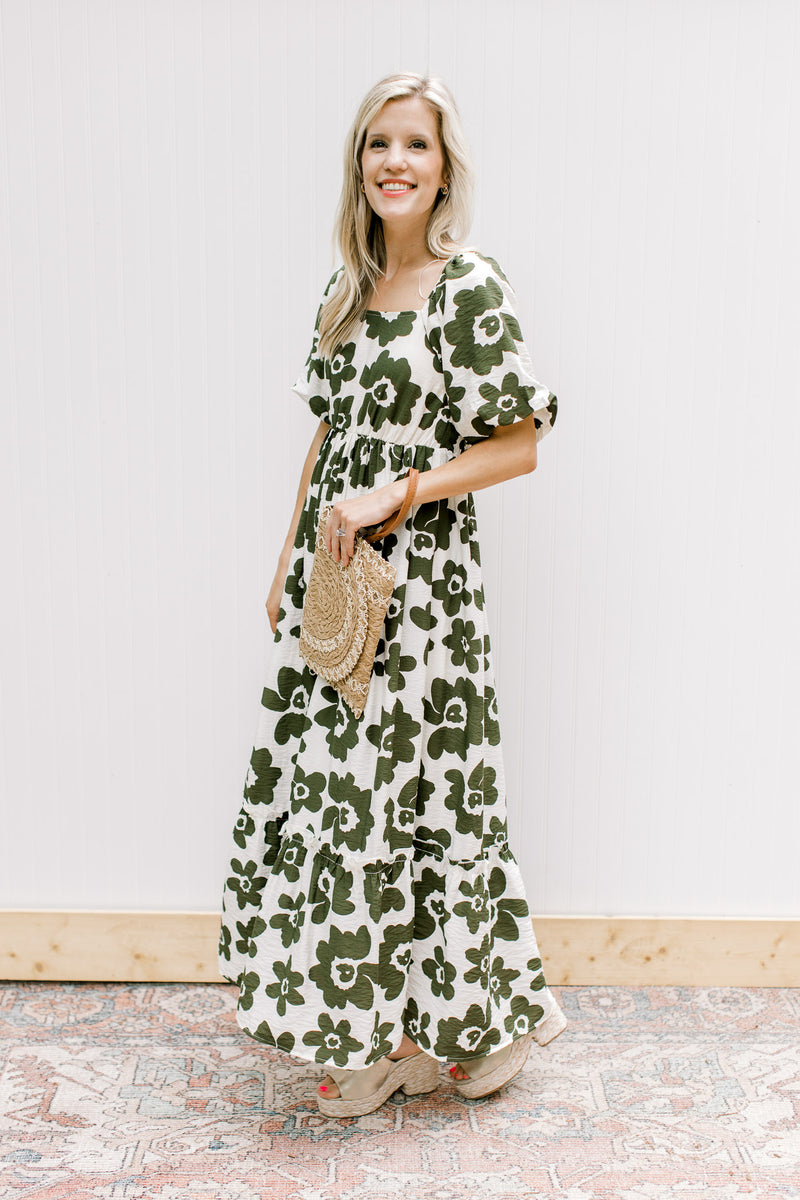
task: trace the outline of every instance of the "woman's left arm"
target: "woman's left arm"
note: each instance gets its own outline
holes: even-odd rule
[[[489,436],[471,445],[447,462],[419,474],[414,505],[428,503],[482,489],[534,470],[537,464],[537,445],[535,419],[532,414],[512,424],[496,427]],[[365,494],[335,503],[326,529],[326,542],[335,560],[341,559],[345,566],[354,552],[355,534],[361,527],[381,523],[401,506],[408,485],[404,477]],[[338,528],[347,529],[346,537],[338,538],[335,533]]]

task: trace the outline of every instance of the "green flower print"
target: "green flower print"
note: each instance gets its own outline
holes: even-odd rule
[[[500,285],[491,277],[485,284],[458,291],[453,297],[457,315],[443,327],[444,337],[451,347],[450,362],[453,367],[466,367],[478,375],[488,375],[494,367],[502,365],[504,353],[515,354],[523,339],[517,319],[510,311],[502,311],[504,297]]]
[[[431,1018],[428,1012],[420,1012],[417,1003],[413,998],[409,998],[406,1005],[403,1022],[404,1030],[412,1040],[422,1049],[430,1049],[430,1040],[427,1030],[430,1025]]]
[[[425,398],[425,410],[419,421],[419,429],[424,430],[435,425],[434,438],[437,444],[452,448],[456,440],[456,435],[449,420],[449,415],[444,397],[430,391]]]
[[[491,962],[491,939],[486,933],[480,946],[467,949],[466,954],[467,959],[475,965],[466,972],[464,976],[465,982],[472,983],[477,983],[486,991],[489,981]]]
[[[445,807],[456,813],[456,829],[458,833],[482,838],[483,829],[483,807],[486,799],[484,789],[487,784],[491,787],[496,773],[492,768],[484,769],[482,759],[470,774],[469,779],[465,781],[463,773],[458,770],[449,770],[444,773],[444,777],[450,784],[450,790],[444,798]]]
[[[391,795],[383,808],[386,816],[385,828],[390,847],[394,851],[411,847],[418,811],[424,810],[425,805],[431,798],[435,789],[433,783],[420,776],[409,779],[394,799]]]
[[[286,577],[284,587],[284,596],[290,597],[295,608],[302,609],[303,599],[305,590],[304,563],[303,557],[299,556],[295,561]]]
[[[256,952],[256,945],[254,940],[267,928],[266,924],[260,916],[256,915],[246,922],[236,922],[236,928],[239,935],[235,944],[235,948],[239,953],[254,957]]]
[[[340,865],[322,856],[317,856],[311,880],[309,902],[312,907],[311,918],[313,924],[323,924],[327,922],[331,913],[342,916],[351,915],[355,910],[355,905],[351,899],[353,888],[353,874]]]
[[[504,1024],[505,1030],[516,1038],[520,1037],[527,1033],[540,1018],[543,1014],[543,1009],[537,1005],[533,1005],[523,996],[516,995],[511,999],[510,1013],[505,1019]]]
[[[406,584],[402,583],[395,588],[387,608],[383,629],[383,637],[386,644],[391,644],[397,637],[402,619],[404,608]]]
[[[441,928],[451,918],[445,902],[445,881],[443,876],[430,868],[423,868],[415,892],[415,918],[414,937],[417,942],[427,939],[437,928]]]
[[[431,979],[431,991],[434,997],[441,997],[447,1000],[453,999],[455,995],[455,990],[452,985],[457,975],[456,968],[446,961],[442,947],[436,946],[433,957],[423,960],[422,967],[424,974]]]
[[[285,666],[279,669],[277,677],[277,691],[264,687],[261,702],[264,707],[272,711],[283,713],[274,726],[275,740],[282,745],[286,744],[292,736],[299,738],[311,724],[305,713],[313,682],[313,674],[307,666],[300,672],[291,667]]]
[[[431,699],[423,698],[424,717],[428,723],[439,727],[431,732],[428,739],[428,753],[433,758],[439,758],[445,752],[455,753],[465,761],[469,745],[479,745],[482,739],[483,727],[483,704],[473,681],[468,678],[461,678],[451,681],[436,677],[431,683]]]
[[[250,764],[245,781],[244,792],[245,799],[252,804],[262,803],[266,804],[271,803],[274,797],[274,789],[281,775],[281,769],[272,766],[272,755],[267,748],[252,749]]]
[[[413,928],[413,922],[385,927],[378,954],[378,963],[369,964],[364,968],[365,972],[383,992],[386,1000],[390,1001],[398,997],[404,990],[411,960]]]
[[[376,311],[366,311],[365,316],[366,337],[373,340],[377,339],[380,346],[384,347],[397,338],[410,333],[415,319],[415,314],[410,311],[398,313],[390,318],[387,314]]]
[[[388,350],[383,350],[373,364],[364,366],[359,382],[366,392],[357,419],[360,426],[373,429],[377,433],[386,421],[390,421],[394,427],[409,424],[415,402],[422,394],[420,387],[411,381],[411,366],[405,358],[393,360]]]
[[[276,1001],[276,1010],[281,1018],[285,1015],[287,1005],[301,1005],[305,1002],[302,993],[298,990],[303,981],[303,973],[292,970],[292,956],[290,955],[288,961],[284,963],[277,961],[273,963],[273,971],[276,979],[275,983],[267,985],[266,994]]]
[[[239,996],[238,1007],[246,1011],[252,1007],[255,992],[260,985],[260,975],[255,971],[243,972],[240,978],[239,983],[240,992]]]
[[[331,395],[336,396],[341,390],[342,384],[352,381],[357,376],[357,370],[352,364],[357,344],[353,342],[338,346],[329,362],[328,373]]]
[[[385,782],[392,782],[399,762],[412,762],[414,758],[414,749],[413,740],[421,731],[421,724],[413,719],[405,710],[401,700],[397,699],[391,709],[383,708],[380,724],[373,724],[367,727],[365,734],[369,742],[382,752],[376,763],[374,787],[378,787]]]
[[[477,521],[474,507],[474,503],[471,494],[457,503],[456,510],[462,519],[460,527],[460,537],[461,543],[468,546],[471,559],[479,568],[481,564],[479,544],[477,534]]]
[[[439,1056],[461,1061],[487,1054],[502,1038],[499,1030],[487,1026],[488,1022],[484,1010],[477,1004],[471,1004],[463,1021],[458,1017],[439,1020],[435,1052]]]
[[[377,924],[384,916],[393,911],[401,912],[406,906],[406,897],[400,888],[393,886],[403,873],[404,865],[402,859],[384,864],[380,869],[365,872],[365,898],[368,908],[370,919]]]
[[[328,794],[332,803],[326,807],[322,821],[322,829],[335,827],[349,849],[359,850],[374,825],[374,817],[370,810],[372,795],[370,790],[356,788],[354,773],[347,773],[343,778],[332,772],[329,777]]]
[[[288,894],[281,894],[278,899],[278,907],[287,911],[275,913],[271,918],[269,923],[272,928],[280,931],[283,946],[288,949],[295,943],[299,941],[306,916],[305,907],[305,893],[301,892],[294,897]]]
[[[409,559],[408,579],[421,578],[430,585],[432,580],[434,550],[438,550],[446,553],[450,546],[452,528],[456,520],[456,515],[446,501],[437,501],[420,505],[412,518],[411,555]]]
[[[514,315],[513,295],[491,260],[466,250],[446,265],[423,313],[367,313],[360,331],[323,360],[316,344],[307,367],[312,410],[331,426],[319,448],[302,504],[281,600],[281,618],[262,693],[261,715],[238,813],[224,896],[219,958],[223,977],[238,986],[242,1030],[250,1019],[256,1040],[354,1070],[381,1059],[399,1039],[401,1025],[417,1044],[443,1060],[466,1061],[526,1032],[551,1002],[530,932],[530,914],[508,838],[505,791],[499,766],[500,731],[474,500],[471,492],[414,505],[405,523],[375,545],[399,578],[380,630],[366,719],[357,719],[338,691],[306,666],[296,648],[321,505],[404,479],[411,464],[424,473],[529,412],[547,425],[555,397],[533,379]]]
[[[496,955],[492,960],[490,976],[488,983],[491,996],[495,1003],[509,999],[512,994],[512,981],[520,978],[520,973],[517,969],[506,968],[502,956]]]
[[[519,939],[519,921],[529,919],[529,910],[526,900],[519,898],[505,897],[506,885],[506,876],[501,867],[494,867],[489,875],[489,893],[494,916],[493,925],[495,938],[514,942]]]
[[[400,642],[396,641],[390,645],[388,653],[382,659],[377,657],[374,664],[373,671],[378,676],[386,676],[388,689],[393,692],[402,691],[406,685],[406,676],[411,674],[415,670],[417,662],[414,656],[402,654]]]
[[[309,970],[308,975],[316,984],[327,1007],[343,1008],[349,1003],[361,1009],[371,1009],[373,1001],[373,988],[369,977],[370,965],[364,961],[371,949],[371,939],[367,926],[362,924],[356,932],[339,930],[332,925],[329,940],[317,942],[316,953],[317,962]]]
[[[484,691],[484,735],[487,742],[491,745],[500,745],[500,733],[497,702],[495,689],[487,684]]]
[[[461,917],[466,920],[470,935],[474,935],[483,923],[489,919],[489,894],[484,876],[477,875],[473,884],[464,879],[459,886],[459,892],[466,898],[453,906],[454,915]]]
[[[292,1033],[286,1032],[280,1034],[277,1038],[275,1037],[266,1021],[261,1021],[255,1030],[249,1031],[251,1037],[259,1041],[278,1048],[288,1054],[292,1053],[295,1043],[295,1037]]]
[[[345,763],[348,753],[358,744],[359,732],[357,719],[350,708],[342,699],[338,691],[326,684],[321,688],[320,697],[328,702],[328,706],[318,709],[314,721],[330,731],[326,736],[326,742],[332,756]]]
[[[431,854],[441,860],[445,858],[445,852],[451,845],[451,835],[447,829],[441,828],[434,830],[420,824],[416,828],[414,842],[415,848]]]
[[[319,1018],[317,1030],[306,1033],[303,1038],[303,1044],[312,1047],[318,1047],[315,1057],[316,1062],[324,1063],[333,1060],[335,1065],[345,1067],[349,1057],[364,1048],[365,1044],[350,1036],[351,1025],[348,1020],[342,1019],[335,1026],[331,1017],[326,1013],[322,1013]]]
[[[391,1036],[395,1025],[391,1022],[380,1023],[380,1013],[376,1011],[373,1028],[370,1040],[370,1054],[367,1061],[367,1065],[379,1060],[391,1052],[394,1048],[391,1040]]]
[[[237,846],[244,850],[246,844],[247,838],[251,836],[255,830],[255,823],[252,817],[246,809],[242,808],[236,821],[234,828],[233,838]]]
[[[236,896],[240,909],[244,909],[247,905],[256,906],[260,904],[261,894],[267,881],[266,877],[257,874],[258,866],[254,861],[248,861],[244,866],[238,858],[233,858],[230,863],[234,874],[227,879],[227,885]]]
[[[447,616],[452,618],[456,616],[460,608],[468,606],[471,598],[471,591],[467,585],[467,570],[465,566],[452,560],[448,560],[444,562],[442,578],[436,579],[432,585],[432,591],[433,597],[441,602]]]
[[[326,776],[321,772],[314,772],[307,774],[298,766],[295,770],[291,791],[291,812],[300,813],[304,811],[318,812],[322,805],[322,795],[326,782]]]
[[[292,836],[282,839],[272,869],[274,874],[281,875],[289,882],[297,882],[300,876],[300,868],[304,863],[307,852],[302,840],[302,835],[298,832]]]
[[[218,941],[218,955],[228,964],[231,960],[231,955],[230,951],[232,939],[232,935],[230,925],[221,922],[220,935]]]
[[[419,629],[430,631],[436,627],[438,623],[438,619],[432,611],[432,602],[429,601],[426,607],[414,606],[410,609],[410,615],[412,623]]]
[[[450,650],[452,663],[456,668],[465,665],[469,674],[473,675],[478,672],[480,655],[482,661],[482,653],[483,645],[482,638],[476,635],[475,623],[471,620],[465,621],[458,616],[452,620],[449,633],[442,639],[442,643]]]
[[[542,963],[540,958],[535,958],[528,961],[526,965],[527,970],[534,973],[534,978],[531,984],[532,990],[539,991],[545,986],[545,982],[542,970]]]
[[[518,418],[524,418],[534,412],[529,402],[533,397],[536,388],[521,383],[516,372],[506,372],[499,388],[487,381],[480,385],[478,390],[484,401],[473,423],[478,431],[490,435],[494,425],[510,425]]]

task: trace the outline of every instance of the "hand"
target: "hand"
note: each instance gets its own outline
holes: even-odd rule
[[[333,505],[325,530],[325,544],[335,561],[341,561],[343,567],[347,566],[354,553],[355,535],[360,528],[382,523],[401,506],[407,487],[406,480],[399,480],[370,492],[350,499],[336,501]],[[344,537],[336,535],[339,528],[346,531]]]
[[[279,612],[290,561],[290,555],[281,555],[265,606],[267,611],[270,624],[273,634],[276,632]]]

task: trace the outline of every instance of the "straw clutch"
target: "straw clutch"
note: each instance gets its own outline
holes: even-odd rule
[[[332,506],[326,503],[320,510],[314,557],[304,601],[299,644],[300,654],[311,669],[339,692],[358,718],[362,715],[368,694],[375,654],[386,613],[393,594],[396,571],[369,543],[384,537],[404,520],[411,506],[416,489],[418,469],[410,468],[406,495],[401,508],[371,535],[356,534],[353,555],[345,568],[325,548],[324,532]]]

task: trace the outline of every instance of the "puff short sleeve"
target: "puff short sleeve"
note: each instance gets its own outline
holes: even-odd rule
[[[464,251],[449,262],[431,299],[438,318],[433,340],[445,381],[450,419],[462,438],[469,442],[490,436],[492,428],[534,415],[537,441],[554,427],[558,398],[535,378],[529,353],[524,342],[516,312],[514,292],[496,261],[472,251]]]
[[[330,382],[324,358],[320,356],[318,349],[320,319],[325,301],[331,293],[343,268],[339,267],[329,281],[317,312],[311,348],[303,370],[290,389],[307,403],[312,413],[321,420],[330,423]]]

